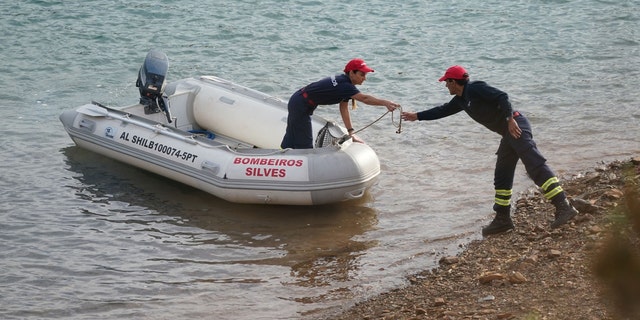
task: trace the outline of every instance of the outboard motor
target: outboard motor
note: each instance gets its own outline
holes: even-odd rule
[[[164,86],[169,64],[167,56],[162,52],[152,48],[148,53],[143,64],[140,69],[136,85],[139,89],[140,95],[140,102],[144,107],[145,113],[149,114],[161,112],[165,113],[168,122],[171,123],[172,119],[169,108],[169,102],[166,96],[164,96]]]

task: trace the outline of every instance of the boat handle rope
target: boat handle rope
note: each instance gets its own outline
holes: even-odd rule
[[[400,118],[397,125],[394,121],[393,111],[398,110],[399,110],[401,115],[402,112],[402,107],[400,106],[392,111],[388,111],[381,116],[379,118],[365,126],[358,130],[353,133],[354,134],[358,133],[366,129],[380,120],[389,113],[391,113],[391,121],[393,126],[397,128],[396,133],[399,134],[402,132],[402,116],[398,117]]]
[[[232,148],[228,145],[223,145],[226,146],[229,151],[233,153],[248,156],[252,155],[259,156],[268,156],[281,154],[287,151],[287,150],[291,150],[290,148],[282,149],[278,149],[274,151],[270,151],[263,153],[252,152],[248,153],[244,153],[235,149]],[[252,149],[250,150],[254,150],[256,149]],[[264,149],[267,150],[269,149]]]

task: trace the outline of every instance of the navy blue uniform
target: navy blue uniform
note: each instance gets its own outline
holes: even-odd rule
[[[290,97],[288,104],[288,113],[286,133],[281,143],[281,148],[292,148],[296,149],[313,148],[313,141],[311,121],[311,116],[318,105],[326,105],[337,104],[343,101],[346,101],[356,94],[360,92],[345,73],[321,79],[297,91]]]
[[[433,120],[445,117],[464,111],[474,120],[502,136],[497,152],[497,159],[494,176],[495,196],[494,211],[509,211],[515,170],[518,160],[522,161],[529,176],[543,191],[546,198],[556,204],[565,200],[566,196],[554,173],[548,166],[545,159],[539,151],[534,141],[531,126],[526,117],[519,112],[513,110],[507,94],[481,81],[474,81],[466,84],[461,96],[456,96],[449,102],[437,107],[417,113],[418,120]],[[522,131],[520,138],[516,139],[509,133],[507,119],[513,116]]]

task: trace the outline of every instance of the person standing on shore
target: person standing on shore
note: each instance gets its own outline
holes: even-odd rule
[[[456,65],[447,69],[445,73],[439,80],[444,82],[450,94],[454,96],[449,102],[437,107],[419,112],[402,112],[402,119],[407,121],[424,120],[434,120],[446,117],[464,111],[474,120],[502,136],[497,152],[497,158],[494,175],[495,199],[493,209],[496,214],[494,220],[482,229],[483,236],[501,233],[514,228],[511,218],[511,200],[513,183],[517,162],[521,160],[529,176],[542,191],[544,195],[555,207],[555,220],[550,224],[551,228],[556,228],[566,223],[579,213],[569,202],[559,180],[547,164],[545,159],[538,149],[533,139],[531,126],[527,118],[522,113],[513,110],[507,94],[500,90],[493,87],[482,81],[469,82],[469,74],[462,66]]]
[[[329,105],[339,103],[340,112],[343,122],[354,141],[361,142],[353,135],[354,131],[351,121],[348,105],[349,99],[356,100],[369,105],[385,106],[390,112],[401,106],[393,101],[377,98],[360,92],[355,86],[364,83],[367,72],[375,72],[361,59],[352,59],[346,64],[343,74],[327,77],[312,83],[296,91],[290,98],[288,104],[288,112],[286,132],[281,143],[281,149],[289,148],[298,149],[313,148],[313,136],[311,122],[311,116],[318,105]]]

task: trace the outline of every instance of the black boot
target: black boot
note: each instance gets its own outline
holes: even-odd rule
[[[482,235],[485,236],[502,233],[514,228],[514,225],[511,219],[509,209],[505,213],[503,209],[502,211],[497,212],[495,217],[493,221],[487,226],[482,229]]]
[[[578,214],[578,211],[571,205],[567,199],[565,199],[557,204],[556,203],[555,220],[551,224],[551,228],[553,229],[565,224],[574,217]]]

